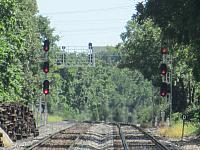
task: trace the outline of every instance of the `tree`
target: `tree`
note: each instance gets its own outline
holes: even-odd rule
[[[122,54],[125,56],[121,66],[127,67],[131,69],[136,69],[140,71],[144,76],[146,78],[150,80],[158,76],[158,66],[161,60],[160,48],[161,46],[161,37],[160,39],[161,34],[161,30],[156,26],[154,24],[151,19],[147,19],[142,25],[139,24],[133,20],[129,21],[127,24],[126,28],[126,32],[122,33],[121,36],[123,42],[121,45]]]
[[[177,111],[184,112],[186,107],[190,107],[189,108],[193,115],[198,109],[198,107],[193,107],[199,101],[199,80],[200,71],[199,67],[200,61],[199,45],[200,37],[199,22],[200,10],[199,12],[200,4],[199,0],[178,0],[174,1],[170,0],[149,0],[144,4],[139,2],[136,8],[137,10],[137,14],[133,15],[133,20],[142,25],[146,19],[151,18],[155,24],[161,28],[162,32],[162,40],[168,41],[169,46],[172,50],[171,53],[174,59],[174,73],[176,85],[173,86],[173,101],[174,99],[173,106],[174,110]],[[191,111],[191,107],[196,111]]]
[[[0,73],[1,78],[0,90],[0,94],[1,100],[6,101],[16,101],[31,102],[36,100],[41,91],[39,88],[40,83],[39,83],[41,75],[39,74],[40,70],[38,63],[38,58],[41,57],[41,49],[42,45],[40,37],[44,34],[53,38],[53,44],[57,39],[57,37],[52,35],[53,32],[49,25],[44,26],[48,29],[44,31],[38,30],[38,27],[42,28],[43,26],[42,21],[38,21],[40,17],[36,16],[37,10],[37,5],[36,0],[13,0],[9,1],[5,0],[2,0],[0,4],[1,9],[0,12],[1,17],[0,20],[0,64],[1,68]],[[48,30],[48,34],[45,34],[47,32]]]
[[[200,69],[199,70],[198,66],[200,63],[200,55],[198,50],[199,48],[200,35],[200,31],[199,27],[200,25],[199,21],[200,17],[200,10],[199,12],[200,6],[200,2],[197,0],[178,0],[174,1],[170,0],[148,0],[145,4],[139,3],[137,6],[137,14],[133,16],[134,20],[135,20],[140,23],[144,21],[145,19],[150,18],[162,29],[163,38],[169,40],[170,42],[171,47],[174,48],[174,45],[178,44],[183,45],[191,45],[192,47],[190,50],[191,56],[193,57],[192,62],[193,75],[198,83],[200,78],[199,79]]]

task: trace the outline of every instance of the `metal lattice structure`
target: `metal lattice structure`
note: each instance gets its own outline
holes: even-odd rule
[[[91,47],[87,48],[89,47],[71,46],[62,46],[61,49],[61,51],[56,53],[56,65],[66,67],[95,67],[95,54],[93,48]]]

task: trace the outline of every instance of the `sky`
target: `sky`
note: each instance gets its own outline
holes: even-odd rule
[[[60,35],[60,40],[58,43],[59,46],[87,46],[89,42],[93,42],[93,46],[114,46],[120,42],[121,43],[120,34],[125,31],[125,27],[128,20],[130,20],[132,16],[135,12],[135,5],[143,0],[37,0],[38,5],[39,13],[40,14],[49,18],[51,23],[51,27],[55,29],[54,34]]]

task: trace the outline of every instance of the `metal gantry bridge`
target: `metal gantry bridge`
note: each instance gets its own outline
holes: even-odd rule
[[[89,46],[61,46],[59,51],[55,53],[55,65],[62,67],[96,67],[97,63],[97,59],[98,61],[103,59],[106,63],[111,64],[115,63],[120,60],[122,56],[119,54],[114,54],[108,50],[108,47],[104,46],[93,46],[95,47]]]
[[[61,46],[61,50],[58,52],[56,52],[56,65],[60,66],[69,67],[95,67],[95,55],[94,50],[92,46],[87,47],[81,46]]]

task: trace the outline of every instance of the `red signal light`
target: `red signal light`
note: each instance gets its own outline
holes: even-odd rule
[[[49,40],[45,40],[44,42],[43,49],[45,52],[49,51],[49,47],[50,43]]]
[[[162,55],[163,54],[167,54],[168,52],[168,48],[166,47],[162,47],[161,50]]]
[[[48,51],[49,50],[47,46],[45,46],[44,49],[44,51]]]
[[[163,63],[163,64],[160,65],[160,74],[164,76],[167,74],[167,65]]]
[[[167,92],[165,91],[161,91],[160,95],[163,97],[165,97],[167,94]]]
[[[49,61],[45,62],[44,61],[43,68],[44,73],[48,73],[49,71],[49,62],[47,62]]]
[[[160,96],[165,97],[169,91],[169,86],[166,82],[162,82],[161,84],[160,91]]]
[[[43,92],[45,95],[49,94],[49,81],[47,80],[46,79],[43,83]]]
[[[164,75],[166,75],[166,70],[162,70],[161,74]]]
[[[43,92],[45,95],[49,94],[49,90],[48,89],[44,89]]]
[[[49,72],[48,68],[44,68],[44,72],[47,73]]]

